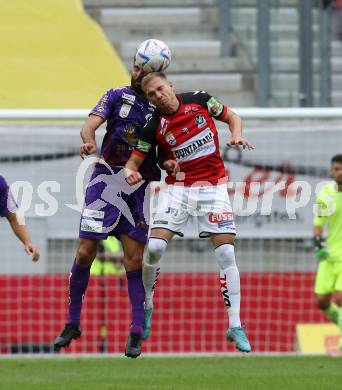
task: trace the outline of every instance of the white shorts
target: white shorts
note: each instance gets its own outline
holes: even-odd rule
[[[212,234],[218,234],[223,233],[236,234],[234,218],[228,195],[227,186],[225,183],[217,186],[193,187],[187,187],[176,185],[168,185],[160,191],[153,207],[156,211],[152,211],[153,221],[151,228],[162,228],[174,232],[180,236],[184,235],[185,226],[191,221],[193,230],[197,228],[199,237],[203,238],[208,237]]]

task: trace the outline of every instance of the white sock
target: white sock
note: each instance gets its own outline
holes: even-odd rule
[[[161,258],[167,246],[168,242],[165,240],[160,238],[150,237],[148,243],[148,249],[146,255],[144,259],[144,264],[142,277],[145,290],[145,308],[153,308],[153,300],[154,292],[160,271],[159,261]]]
[[[240,315],[240,278],[238,269],[235,261],[234,246],[230,244],[224,244],[215,248],[215,254],[217,258],[220,269],[220,279],[221,291],[225,306],[226,306],[229,320],[229,327],[232,328],[241,326]]]

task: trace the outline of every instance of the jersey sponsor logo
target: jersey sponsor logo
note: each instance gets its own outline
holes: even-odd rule
[[[224,302],[225,306],[227,307],[231,307],[231,304],[229,295],[227,286],[227,282],[226,275],[222,275],[219,280],[220,280],[220,287]]]
[[[199,111],[199,108],[197,107],[190,106],[186,106],[184,109],[184,113],[187,114],[194,112],[195,112]]]
[[[207,104],[208,110],[210,114],[214,116],[218,116],[222,113],[223,109],[223,104],[213,97],[212,97],[208,100]]]
[[[103,219],[105,215],[104,211],[103,211],[88,209],[87,208],[83,210],[82,216],[85,217],[101,219]]]
[[[168,225],[168,221],[160,220],[156,220],[152,223],[155,224],[157,224]]]
[[[176,139],[173,134],[174,133],[170,132],[166,134],[165,137],[166,142],[170,145],[173,146],[176,144]]]
[[[234,214],[231,212],[225,212],[221,213],[211,213],[208,215],[208,219],[210,223],[220,223],[228,221],[229,222],[233,222],[234,220]]]
[[[136,149],[142,153],[147,154],[149,151],[152,145],[147,142],[143,141],[144,140],[139,140],[136,148],[138,148]]]
[[[235,229],[235,225],[234,221],[224,220],[226,221],[218,222],[218,228],[230,228]]]
[[[131,104],[131,105],[134,104],[136,97],[134,95],[126,94],[128,93],[123,93],[122,95],[122,99]]]
[[[168,207],[168,208],[165,213],[168,214],[175,216],[177,216],[179,212],[179,210],[175,208],[171,207]]]
[[[128,116],[132,106],[129,104],[124,103],[121,107],[119,114],[120,117],[122,118],[126,118]]]
[[[203,128],[206,124],[206,119],[201,115],[199,114],[195,116],[195,121],[198,127],[199,128]]]
[[[81,225],[81,230],[83,231],[99,233],[102,233],[103,221],[97,221],[85,219],[82,218]]]
[[[171,149],[174,155],[175,159],[179,162],[189,161],[197,158],[205,156],[211,154],[215,152],[216,148],[214,141],[214,136],[209,127],[202,131],[202,132],[191,138],[184,143],[180,145],[176,148]]]
[[[160,120],[160,132],[163,136],[166,133],[167,127],[169,123],[168,119],[167,121],[163,116]]]

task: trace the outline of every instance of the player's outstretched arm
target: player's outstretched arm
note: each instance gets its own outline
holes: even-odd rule
[[[220,120],[226,123],[227,123],[232,135],[231,139],[227,144],[227,145],[232,146],[242,146],[244,150],[245,149],[247,148],[249,150],[254,149],[254,145],[252,144],[246,139],[242,137],[242,121],[240,117],[235,113],[229,109],[228,108],[226,115],[222,118]]]
[[[29,255],[31,255],[34,262],[38,261],[40,256],[39,250],[36,246],[32,244],[28,231],[25,225],[20,223],[20,222],[16,213],[12,212],[7,215],[7,218],[10,224],[12,229],[15,234],[20,240],[24,245],[25,252]]]
[[[82,139],[84,143],[80,148],[80,156],[83,158],[88,155],[96,153],[97,147],[96,143],[95,134],[96,130],[105,122],[105,118],[98,115],[91,114],[84,124],[80,133]]]
[[[126,178],[127,183],[130,185],[134,185],[138,183],[142,180],[142,175],[138,172],[139,168],[145,160],[146,156],[134,154],[134,150],[130,157],[125,166],[124,170]]]

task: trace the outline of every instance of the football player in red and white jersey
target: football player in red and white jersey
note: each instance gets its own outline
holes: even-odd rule
[[[228,341],[235,341],[236,349],[250,353],[251,347],[240,321],[240,278],[234,255],[235,225],[227,190],[227,180],[222,159],[219,150],[218,133],[212,117],[227,123],[232,136],[228,144],[232,146],[241,146],[248,149],[254,149],[253,145],[241,136],[242,125],[239,117],[226,106],[204,91],[198,91],[176,95],[171,84],[163,73],[151,73],[142,80],[142,87],[149,101],[157,107],[156,112],[145,126],[136,147],[126,165],[126,179],[129,184],[136,184],[142,180],[139,168],[151,149],[158,146],[166,160],[164,166],[169,174],[166,178],[167,188],[158,205],[154,218],[148,244],[148,252],[144,261],[143,279],[146,293],[145,339],[149,336],[153,306],[153,295],[156,279],[159,273],[159,262],[169,242],[175,234],[183,236],[182,231],[189,218],[195,217],[200,237],[210,237],[220,269],[220,281],[222,296],[228,312],[229,322],[227,337]]]

